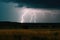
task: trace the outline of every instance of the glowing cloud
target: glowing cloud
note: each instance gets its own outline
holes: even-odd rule
[[[21,23],[36,23],[37,22],[37,18],[39,17],[41,20],[40,21],[46,20],[44,19],[47,17],[46,14],[52,14],[53,12],[53,14],[55,13],[50,10],[42,9],[37,9],[31,8],[23,7],[21,11],[22,13],[21,19]],[[40,16],[38,16],[38,15],[39,15]]]

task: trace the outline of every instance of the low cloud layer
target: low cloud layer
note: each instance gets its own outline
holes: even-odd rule
[[[12,2],[20,4],[18,5],[19,7],[26,6],[32,8],[51,8],[60,9],[60,0],[0,0],[0,1],[5,2]]]

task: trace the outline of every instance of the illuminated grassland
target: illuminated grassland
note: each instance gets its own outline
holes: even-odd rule
[[[41,40],[60,40],[60,30],[56,30],[56,29],[10,29],[11,30],[7,29],[7,30],[0,30],[0,37],[1,37],[1,40],[14,40],[14,39],[17,40],[16,38],[18,38],[18,40],[19,40],[19,36],[21,38],[21,40],[34,40],[35,39],[35,40],[40,40],[41,39]],[[38,36],[40,39],[38,39]],[[15,39],[14,36],[15,36]],[[7,38],[8,37],[8,38]],[[36,38],[36,39],[35,39]]]

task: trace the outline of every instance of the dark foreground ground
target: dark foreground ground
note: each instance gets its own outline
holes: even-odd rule
[[[60,40],[60,30],[52,29],[54,30],[50,29],[6,29],[2,30],[1,28],[0,33],[0,40]]]
[[[60,40],[60,24],[58,23],[21,23],[13,22],[9,22],[3,21],[5,22],[0,22],[0,40]]]

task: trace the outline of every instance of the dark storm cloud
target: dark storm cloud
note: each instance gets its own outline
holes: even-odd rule
[[[19,4],[19,8],[21,6],[25,6],[33,8],[58,8],[59,10],[60,6],[60,0],[2,0],[0,1],[7,2],[14,2]]]

